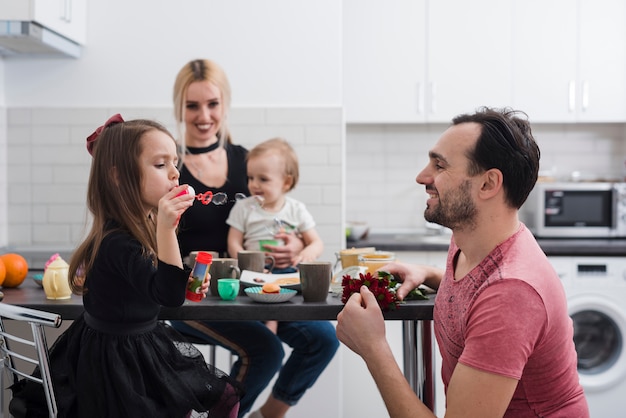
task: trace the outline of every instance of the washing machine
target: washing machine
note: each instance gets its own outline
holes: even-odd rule
[[[548,257],[561,278],[567,297],[569,314],[573,321],[574,329],[574,340],[578,357],[578,373],[589,404],[591,418],[626,418],[626,257]]]

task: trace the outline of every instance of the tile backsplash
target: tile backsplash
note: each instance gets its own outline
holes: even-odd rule
[[[342,108],[234,108],[230,116],[231,128],[236,142],[248,147],[274,136],[283,136],[295,146],[301,161],[301,182],[291,195],[305,202],[318,222],[318,229],[327,246],[322,259],[334,260],[334,253],[344,246],[343,221],[367,221],[373,230],[419,229],[424,226],[423,214],[426,198],[423,186],[415,184],[415,177],[427,162],[427,152],[448,125],[442,124],[407,124],[403,125],[353,124],[344,127]],[[175,133],[171,108],[10,108],[0,112],[0,246],[70,250],[83,237],[88,219],[85,207],[86,185],[90,161],[84,147],[85,137],[113,113],[120,112],[126,119],[143,117],[159,120]],[[581,179],[608,178],[623,178],[626,153],[626,124],[537,124],[532,127],[542,152],[541,171],[559,178],[570,178],[572,172],[579,171]]]
[[[423,213],[427,196],[423,186],[416,184],[415,177],[428,161],[427,152],[448,125],[442,124],[371,125],[367,124],[347,125],[346,135],[346,221],[366,221],[372,230],[417,229],[424,227]],[[626,153],[626,124],[535,124],[532,130],[541,150],[541,174],[548,174],[560,179],[571,179],[572,172],[579,172],[580,180],[605,179],[624,179]]]
[[[6,239],[0,242],[0,247],[65,251],[72,248],[84,237],[89,220],[86,208],[86,187],[90,166],[90,157],[85,149],[85,138],[114,113],[121,113],[125,119],[142,118],[154,119],[164,124],[172,133],[176,132],[171,108],[8,108],[6,112],[6,130],[0,128],[0,171],[6,169],[7,175],[0,180],[0,193],[5,186],[6,191],[0,195],[7,202],[0,206],[0,234],[6,234]],[[248,148],[270,137],[282,136],[293,145],[300,159],[301,181],[290,195],[305,202],[317,222],[317,228],[325,243],[324,260],[334,260],[334,254],[346,243],[343,232],[344,194],[344,142],[345,136],[342,108],[235,108],[229,116],[231,130],[236,142]],[[6,222],[2,222],[3,206],[7,208]]]

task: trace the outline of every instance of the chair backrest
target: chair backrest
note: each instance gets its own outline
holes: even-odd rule
[[[14,385],[22,378],[42,384],[46,398],[50,417],[57,417],[57,407],[51,378],[48,351],[44,327],[51,327],[58,328],[62,321],[60,315],[4,303],[0,303],[0,369],[6,370],[12,378]],[[28,337],[19,336],[6,331],[4,319],[9,319],[30,324],[32,336]],[[0,372],[0,417],[4,410],[4,378]],[[39,366],[40,378],[32,375],[33,366]]]

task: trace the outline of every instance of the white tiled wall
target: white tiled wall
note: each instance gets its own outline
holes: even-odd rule
[[[85,138],[111,115],[118,112],[126,119],[141,118],[155,119],[163,123],[175,134],[175,128],[171,108],[115,108],[9,108],[7,117],[8,161],[8,175],[0,180],[0,189],[7,177],[8,190],[0,195],[8,200],[8,228],[2,228],[8,235],[7,246],[21,248],[29,247],[62,250],[73,247],[84,236],[87,217],[85,205],[87,181],[91,159],[85,149]],[[292,193],[293,197],[304,201],[318,223],[318,231],[324,240],[326,249],[322,259],[332,261],[344,242],[342,231],[344,174],[343,167],[344,144],[343,111],[339,108],[234,108],[229,117],[232,132],[236,142],[247,147],[274,136],[281,136],[291,142],[300,157],[301,181]],[[0,153],[0,171],[3,167],[6,153]],[[0,133],[0,151],[4,145]],[[0,205],[0,223],[2,218],[2,205]]]
[[[351,221],[367,221],[372,229],[422,228],[424,224],[423,215],[426,198],[425,187],[415,184],[415,177],[428,161],[427,152],[448,125],[443,124],[408,125],[347,125],[346,134],[346,220]],[[533,132],[542,152],[541,170],[550,172],[560,178],[569,178],[573,171],[579,171],[582,179],[592,179],[598,177],[623,179],[626,156],[626,124],[538,124],[533,126]]]
[[[4,108],[0,108],[0,247],[8,245],[8,227],[7,178],[7,147],[6,124],[6,111]]]

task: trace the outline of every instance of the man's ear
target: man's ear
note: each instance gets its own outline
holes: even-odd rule
[[[479,193],[480,193],[482,197],[487,199],[492,197],[499,193],[502,189],[503,185],[503,177],[502,172],[498,169],[493,168],[488,170],[482,174],[482,182]]]

